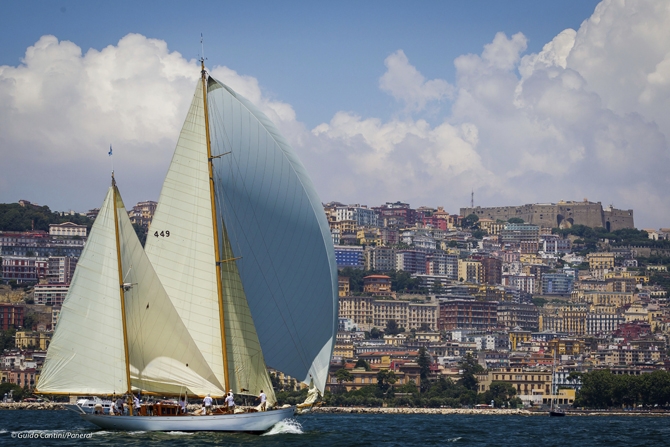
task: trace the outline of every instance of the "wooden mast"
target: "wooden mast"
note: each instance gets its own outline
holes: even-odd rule
[[[128,343],[125,306],[125,295],[121,255],[117,207],[117,191],[118,193],[113,171],[112,173],[113,201],[113,207],[115,231],[117,257],[119,281],[120,298],[122,322],[124,350],[127,388],[127,393],[132,395],[129,361]],[[129,414],[133,415],[133,406],[129,404]]]
[[[219,304],[219,315],[221,332],[222,354],[224,377],[224,394],[230,389],[230,385],[228,369],[228,361],[226,335],[224,313],[224,305],[222,291],[222,279],[218,224],[216,215],[215,188],[213,176],[213,159],[211,151],[211,144],[209,128],[208,108],[207,101],[207,76],[204,65],[204,58],[201,58],[201,76],[203,92],[203,102],[205,122],[206,139],[209,175],[210,195],[212,213],[212,217],[216,270],[217,291]]]

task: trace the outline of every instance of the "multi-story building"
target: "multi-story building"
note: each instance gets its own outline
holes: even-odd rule
[[[73,257],[48,257],[48,269],[46,277],[47,281],[51,283],[69,284],[70,283],[76,267],[78,259]]]
[[[517,327],[529,331],[537,331],[539,327],[539,312],[536,306],[532,304],[512,303],[504,302],[497,305],[497,318],[499,326],[505,327],[511,329]]]
[[[69,288],[69,284],[46,283],[48,284],[36,284],[34,287],[34,301],[36,305],[44,305],[51,306],[56,305],[61,306],[66,298]]]
[[[413,226],[416,222],[416,210],[410,208],[409,204],[398,202],[392,203],[388,202],[378,207],[372,207],[379,215],[380,225],[386,227],[404,228]]]
[[[539,250],[543,252],[548,254],[561,255],[565,254],[570,253],[571,249],[571,241],[568,239],[564,239],[557,235],[541,235],[540,237]]]
[[[569,295],[572,291],[572,286],[575,278],[564,273],[544,273],[542,276],[542,295]]]
[[[539,248],[539,233],[540,228],[538,225],[526,224],[519,224],[507,223],[500,235],[500,242],[505,246],[514,247],[518,247],[521,253],[537,253]]]
[[[408,313],[409,301],[399,300],[392,300],[375,300],[373,303],[373,326],[379,328],[384,328],[389,320],[395,320],[398,326],[407,329],[408,327]]]
[[[426,256],[426,275],[434,275],[445,276],[451,280],[458,280],[458,255],[440,252],[432,253]]]
[[[147,229],[151,223],[152,219],[157,207],[157,202],[153,201],[146,201],[142,202],[139,202],[128,212],[131,223],[139,225]]]
[[[593,253],[589,253],[587,256],[587,260],[589,264],[589,270],[597,270],[606,269],[610,270],[614,269],[615,263],[615,254],[608,252],[597,252]]]
[[[393,294],[391,290],[391,277],[384,275],[370,275],[363,278],[364,286],[364,292],[379,296],[389,296]]]
[[[426,252],[415,250],[400,250],[396,252],[396,270],[402,270],[410,273],[425,274],[426,264]]]
[[[440,299],[440,314],[438,324],[439,330],[469,329],[484,330],[488,330],[497,327],[497,309],[498,303],[494,301],[479,301],[472,298],[460,298],[448,297],[450,298]]]
[[[45,258],[39,258],[27,256],[2,256],[2,277],[6,280],[13,280],[19,283],[35,282],[46,277],[48,269],[48,260]]]
[[[536,279],[534,275],[523,273],[518,274],[503,274],[502,279],[502,284],[506,286],[514,288],[526,293],[532,294],[535,293],[535,289]]]
[[[427,327],[432,331],[438,330],[439,304],[436,302],[430,302],[422,303],[410,302],[407,309],[408,313],[406,330],[419,330],[423,327]]]
[[[377,247],[370,248],[365,251],[365,264],[367,270],[373,270],[379,272],[386,272],[396,270],[396,250],[388,247],[381,247],[377,246]]]
[[[378,215],[375,210],[356,204],[357,205],[340,206],[336,207],[335,213],[336,217],[336,221],[354,221],[358,226],[369,227],[378,227]]]
[[[617,308],[632,304],[634,296],[632,292],[604,292],[596,290],[578,290],[572,292],[570,300],[575,303],[584,303],[589,305],[592,307],[600,305],[610,305]]]
[[[580,305],[555,307],[545,306],[542,311],[541,320],[541,330],[546,331],[552,331],[572,334],[577,335],[584,335],[586,332],[586,318],[587,310],[586,306]]]
[[[624,317],[614,313],[587,313],[585,318],[586,326],[586,335],[597,335],[610,334],[614,331],[625,321]]]
[[[58,224],[49,224],[49,235],[52,236],[77,237],[81,237],[86,238],[87,234],[87,225],[78,225],[74,223],[70,222],[66,222]]]
[[[366,296],[341,296],[339,299],[339,311],[338,316],[342,318],[347,318],[353,321],[356,326],[357,327],[362,330],[370,330],[373,326],[373,303],[375,299],[374,297]]]
[[[483,274],[482,263],[478,261],[465,260],[459,259],[458,262],[458,277],[459,281],[463,280],[462,281],[480,284],[483,283]]]
[[[4,331],[14,328],[21,328],[24,324],[25,306],[12,304],[0,303],[0,329]]]
[[[338,276],[338,297],[342,297],[350,295],[350,278],[348,277]]]
[[[479,389],[477,390],[481,393],[487,392],[493,382],[506,382],[511,384],[517,391],[517,395],[528,395],[537,393],[547,395],[551,395],[551,371],[536,371],[519,368],[507,367],[509,368],[503,368],[491,370],[487,372],[476,374]]]
[[[338,269],[346,267],[350,267],[360,269],[364,267],[363,247],[359,246],[346,246],[340,245],[334,247],[336,261]]]

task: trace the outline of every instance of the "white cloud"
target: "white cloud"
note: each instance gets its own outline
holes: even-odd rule
[[[443,205],[452,213],[467,204],[473,187],[477,205],[490,206],[588,198],[625,209],[633,207],[638,227],[666,227],[670,218],[668,183],[670,117],[666,114],[670,94],[670,6],[664,2],[604,1],[578,30],[563,30],[537,54],[524,54],[527,39],[519,33],[509,37],[499,32],[480,54],[462,55],[455,60],[456,78],[452,84],[442,79],[427,80],[401,49],[388,56],[379,87],[401,103],[397,115],[387,121],[350,112],[334,112],[331,121],[307,130],[289,104],[267,98],[256,79],[223,67],[214,67],[211,73],[259,106],[276,124],[298,151],[323,200],[376,204],[392,200],[408,201],[414,205]],[[110,47],[83,52],[74,44],[46,35],[28,50],[21,66],[0,68],[0,201],[36,200],[58,209],[96,207],[105,192],[107,165],[106,146],[114,142],[118,175],[127,201],[156,198],[200,70],[197,63],[167,49],[165,42],[131,34]],[[443,106],[443,121],[433,125],[415,115]]]
[[[410,65],[408,59],[402,50],[398,50],[386,58],[384,62],[387,68],[387,72],[380,78],[379,84],[381,89],[389,93],[397,100],[404,102],[406,106],[406,110],[410,112],[417,112],[423,110],[428,102],[433,101],[438,101],[444,98],[450,98],[453,92],[453,87],[447,82],[441,79],[437,79],[426,81],[424,77],[414,66]]]

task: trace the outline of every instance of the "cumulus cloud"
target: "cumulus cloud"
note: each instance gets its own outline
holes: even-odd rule
[[[121,190],[128,204],[157,197],[200,72],[199,63],[168,50],[166,42],[130,33],[117,43],[100,50],[91,49],[84,53],[75,43],[59,40],[54,36],[44,36],[27,50],[20,66],[0,66],[0,202],[14,202],[21,198],[48,205],[57,210],[75,209],[81,211],[100,205],[109,183],[110,161],[106,155],[110,144],[114,146],[114,163]],[[213,72],[254,102],[275,122],[284,123],[285,130],[300,129],[291,106],[262,97],[257,80],[224,67],[214,67]]]
[[[408,201],[413,205],[444,205],[451,213],[468,204],[470,191],[474,188],[476,205],[491,206],[588,198],[625,209],[634,208],[637,227],[666,227],[670,218],[668,183],[670,117],[666,114],[670,91],[670,6],[663,2],[603,1],[579,29],[561,31],[536,54],[525,54],[528,42],[523,34],[496,34],[479,54],[465,54],[455,59],[456,79],[426,79],[401,48],[387,57],[378,87],[399,102],[398,110],[387,120],[334,110],[332,119],[308,130],[289,104],[266,97],[257,79],[224,67],[213,67],[212,74],[255,103],[273,120],[298,151],[324,201],[335,200],[373,205],[392,200]],[[0,67],[0,201],[35,200],[63,209],[70,207],[81,210],[97,205],[104,194],[107,144],[114,143],[119,177],[127,202],[156,198],[199,73],[198,63],[168,50],[166,42],[131,34],[105,49],[83,51],[75,44],[46,35],[27,50],[21,65]],[[426,110],[438,110],[443,119],[435,124],[420,118]]]
[[[424,77],[415,67],[410,64],[408,58],[401,49],[386,58],[384,62],[387,68],[387,72],[380,78],[379,84],[381,89],[392,95],[395,99],[405,103],[406,110],[410,112],[415,112],[423,110],[428,102],[433,101],[437,101],[451,97],[454,88],[445,80],[437,79],[426,81]]]

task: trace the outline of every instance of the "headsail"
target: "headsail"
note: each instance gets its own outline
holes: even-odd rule
[[[128,381],[132,389],[164,393],[186,393],[202,395],[209,393],[223,393],[222,387],[201,354],[166,294],[140,244],[117,188],[111,186],[93,227],[77,268],[56,329],[38,385],[39,393],[94,394],[114,394],[128,392]],[[129,378],[127,377],[122,318],[122,302],[125,306]]]
[[[133,389],[160,393],[175,394],[189,393],[203,396],[209,393],[216,395],[224,394],[223,387],[200,352],[165,291],[147,257],[138,239],[129,219],[120,195],[117,193],[117,207],[120,239],[122,243],[121,252],[125,307],[127,326],[131,382]]]
[[[267,364],[309,384],[311,374],[319,390],[324,390],[337,326],[337,271],[329,228],[319,199],[305,169],[288,143],[269,119],[250,102],[222,83],[210,77],[208,84],[208,103],[211,145],[213,156],[223,155],[214,161],[214,175],[217,197],[217,212],[225,223],[233,252],[242,257],[236,262]]]
[[[56,394],[113,394],[127,391],[126,364],[122,324],[114,214],[114,192],[111,186],[94,224],[75,271],[67,297],[63,304],[61,314],[44,363],[37,387],[38,392]]]

